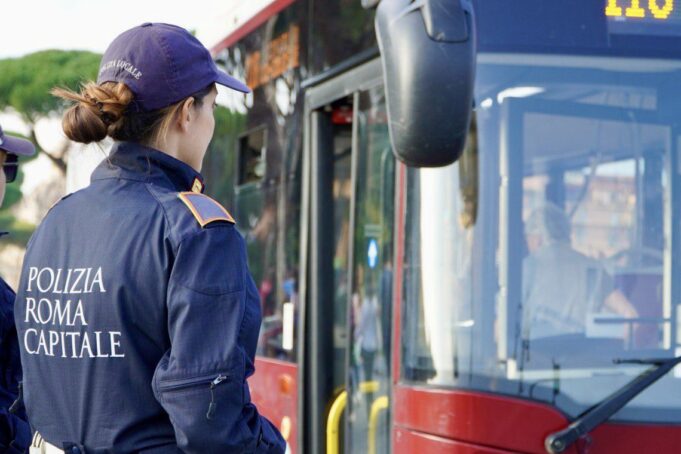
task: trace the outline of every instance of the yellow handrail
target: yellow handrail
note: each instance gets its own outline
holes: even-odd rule
[[[327,426],[326,431],[327,438],[326,442],[327,446],[327,454],[339,454],[339,429],[342,412],[343,412],[347,403],[347,391],[343,390],[335,400],[330,409],[327,421]]]
[[[381,396],[375,400],[372,404],[370,414],[369,423],[368,444],[369,442],[368,450],[368,454],[376,454],[376,433],[377,429],[378,417],[379,413],[389,407],[389,400],[387,396]]]
[[[359,384],[359,388],[362,393],[373,393],[378,391],[380,384],[378,381],[374,380],[370,381],[366,381],[362,382]]]
[[[327,454],[339,454],[340,446],[339,434],[340,430],[340,422],[342,414],[347,404],[347,391],[343,390],[334,401],[330,409],[327,420],[326,435]],[[378,381],[373,380],[359,383],[359,390],[363,393],[372,393],[378,391],[380,384]]]

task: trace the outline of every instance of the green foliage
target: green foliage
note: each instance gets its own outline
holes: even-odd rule
[[[6,231],[11,232],[9,236],[2,238],[2,243],[11,242],[22,246],[26,245],[36,226],[29,223],[17,220],[11,212],[11,208],[20,201],[23,195],[20,188],[25,176],[21,166],[25,161],[20,161],[20,167],[15,181],[6,185],[4,200],[0,209],[0,231]]]
[[[2,244],[11,243],[25,247],[34,231],[36,227],[35,225],[22,221],[18,220],[10,213],[6,210],[0,210],[0,231],[7,232],[11,234],[2,238]]]
[[[19,172],[15,181],[6,185],[5,196],[2,206],[3,210],[7,209],[11,207],[15,204],[21,199],[22,195],[20,188],[21,184],[24,179],[24,174],[20,167]]]
[[[373,37],[374,26],[373,17],[373,12],[362,7],[361,2],[353,0],[340,0],[340,18],[339,23],[344,24],[347,30],[348,35],[355,42],[360,42],[365,36],[369,35]]]
[[[245,129],[245,115],[228,109],[222,106],[217,106],[215,110],[215,128],[213,138],[208,148],[202,171],[206,181],[208,193],[222,203],[230,210],[234,210],[234,192],[236,173],[237,138]]]
[[[56,86],[77,89],[82,82],[95,79],[96,77],[101,56],[92,52],[76,51],[47,50],[34,53],[18,58],[4,59],[0,60],[0,111],[14,109],[32,129],[37,120],[59,111],[62,107],[62,102],[50,94],[50,90]],[[24,176],[21,166],[36,156],[29,158],[21,157],[19,171],[16,181],[7,185],[4,202],[0,211],[0,231],[10,231],[10,235],[2,241],[22,245],[26,245],[36,226],[16,219],[11,212],[11,207],[21,200],[22,194],[20,189]],[[6,131],[6,133],[17,136],[21,135]]]
[[[96,78],[101,55],[85,51],[47,50],[33,53],[19,58],[4,59],[0,60],[0,110],[4,110],[10,107],[14,109],[29,123],[34,123],[39,118],[59,110],[62,102],[48,93],[55,86],[77,89],[81,82]]]

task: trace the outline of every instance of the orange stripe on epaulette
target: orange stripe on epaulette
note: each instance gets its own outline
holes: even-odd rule
[[[187,206],[201,226],[204,227],[212,222],[219,221],[224,221],[235,224],[235,220],[220,203],[209,197],[203,194],[188,191],[179,193],[178,196],[183,203]]]
[[[204,186],[200,179],[199,178],[195,178],[192,187],[192,192],[197,193],[202,193],[203,191]]]

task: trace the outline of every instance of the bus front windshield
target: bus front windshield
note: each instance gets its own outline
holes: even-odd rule
[[[402,377],[407,382],[490,391],[552,404],[572,417],[580,414],[644,371],[647,366],[613,361],[619,359],[669,358],[680,354],[681,334],[678,329],[681,286],[679,276],[681,219],[681,61],[573,56],[481,54],[478,67],[475,117],[463,160],[444,169],[407,170],[404,253]],[[624,407],[613,419],[630,421],[681,422],[681,371],[679,366]]]

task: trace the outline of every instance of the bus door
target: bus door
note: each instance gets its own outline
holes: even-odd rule
[[[307,178],[309,198],[309,260],[303,373],[304,421],[302,440],[307,452],[389,452],[390,363],[393,241],[394,163],[389,143],[383,86],[381,82],[379,61],[358,67],[344,75],[309,90],[307,94],[307,147],[309,163]]]

